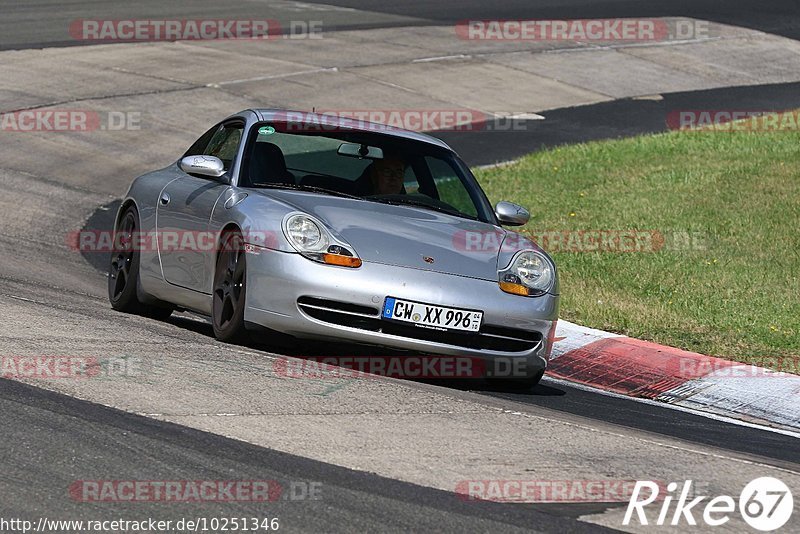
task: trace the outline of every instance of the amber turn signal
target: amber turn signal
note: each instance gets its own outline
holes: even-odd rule
[[[522,284],[518,284],[509,282],[504,282],[500,281],[499,284],[501,290],[507,293],[519,295],[524,296],[529,296],[530,292],[528,288]]]
[[[361,266],[362,262],[360,258],[351,256],[342,255],[338,254],[327,253],[323,255],[323,259],[324,263],[328,264],[341,266],[353,268],[357,268]]]

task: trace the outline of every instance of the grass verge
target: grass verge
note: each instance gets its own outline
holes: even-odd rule
[[[561,276],[562,317],[577,323],[706,354],[775,368],[774,359],[800,356],[800,132],[685,131],[562,147],[532,154],[510,165],[477,170],[477,176],[492,201],[511,200],[530,208],[532,221],[520,231],[537,235],[556,260]],[[639,251],[619,252],[613,240],[599,243],[604,250],[594,250],[598,230],[611,237],[635,230],[638,236],[655,236],[650,245],[639,238]]]

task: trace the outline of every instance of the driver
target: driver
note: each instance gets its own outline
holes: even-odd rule
[[[371,165],[370,172],[370,179],[374,195],[387,195],[400,194],[404,193],[404,178],[406,165],[401,159],[394,157],[390,157],[385,159],[377,160]]]

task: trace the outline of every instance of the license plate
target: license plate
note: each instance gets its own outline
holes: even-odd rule
[[[389,297],[387,297],[383,308],[382,319],[414,324],[419,327],[440,330],[455,330],[471,332],[479,332],[482,320],[483,313],[479,311],[461,309],[432,305]]]

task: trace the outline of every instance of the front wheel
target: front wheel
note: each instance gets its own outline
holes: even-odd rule
[[[246,262],[243,238],[239,232],[231,232],[224,235],[221,250],[217,259],[214,278],[212,310],[213,327],[215,336],[219,341],[237,343],[243,342],[247,336],[244,324],[244,312],[246,292]]]

